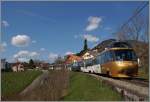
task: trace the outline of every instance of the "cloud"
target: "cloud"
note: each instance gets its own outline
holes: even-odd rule
[[[25,57],[29,57],[29,51],[23,50],[24,51],[20,51],[12,57],[15,57],[13,58]]]
[[[101,23],[102,19],[103,18],[99,17],[90,16],[88,19],[88,23],[89,23],[87,27],[86,26],[86,31],[90,31],[94,30],[98,28],[100,23]]]
[[[43,48],[40,48],[40,51],[45,51],[47,49]]]
[[[32,52],[26,50],[22,50],[18,52],[19,53],[14,54],[13,58],[16,59],[22,59],[27,60],[33,58],[31,59],[38,57],[40,54],[34,51]]]
[[[30,55],[31,57],[35,57],[39,56],[39,53],[35,52],[31,52]]]
[[[58,54],[53,53],[49,53],[48,59],[49,57],[50,62],[54,62],[58,57]]]
[[[36,40],[32,40],[32,43],[36,43],[37,41]]]
[[[66,55],[75,54],[73,52],[69,51],[64,54]]]
[[[2,26],[7,27],[9,26],[9,23],[5,20],[2,21]]]
[[[16,46],[17,47],[23,47],[28,46],[31,40],[29,36],[25,35],[17,35],[11,38],[13,39],[11,41],[12,45]]]
[[[7,47],[7,43],[5,42],[1,43],[0,44],[0,52],[4,52],[5,50],[6,45]]]
[[[85,39],[87,39],[87,41],[92,42],[98,42],[99,40],[99,38],[95,36],[88,34],[84,34],[83,37]]]

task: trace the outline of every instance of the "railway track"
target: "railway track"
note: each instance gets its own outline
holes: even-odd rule
[[[124,81],[137,85],[144,87],[149,87],[149,81],[144,79],[138,78],[134,78],[130,79],[119,79],[123,81]]]
[[[127,82],[133,84],[138,85],[144,87],[149,87],[149,80],[142,78],[138,77],[130,78],[114,78],[103,75],[95,74],[103,77],[105,77],[110,78],[118,80]]]

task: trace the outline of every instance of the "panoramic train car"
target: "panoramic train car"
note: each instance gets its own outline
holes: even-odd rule
[[[134,51],[130,45],[124,42],[114,42],[107,48],[102,52],[98,54],[96,58],[92,60],[90,60],[90,64],[85,62],[84,72],[98,73],[102,74],[106,74],[112,77],[132,77],[137,76],[138,72],[138,62],[137,57]]]
[[[106,74],[113,77],[130,77],[137,76],[138,72],[138,65],[137,58],[135,54],[135,53],[132,48],[110,48],[106,50],[100,54],[96,57],[96,63],[94,64],[100,64],[101,73],[100,71],[100,73]]]
[[[81,71],[83,72],[94,73],[100,73],[101,72],[100,65],[101,64],[97,64],[96,65],[95,60],[94,58],[90,58],[90,59],[83,60],[82,63],[83,63],[81,67]]]
[[[93,59],[91,58],[89,59],[87,59],[82,61],[83,65],[81,67],[81,71],[83,72],[87,72],[92,73],[93,71]]]
[[[82,65],[83,67],[83,62],[81,61],[77,61],[79,62],[73,62],[70,66],[72,71],[81,71]]]

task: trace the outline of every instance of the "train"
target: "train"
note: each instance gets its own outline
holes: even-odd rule
[[[131,46],[127,43],[123,42],[113,42],[111,45],[106,48],[105,49],[105,50],[98,54],[96,57],[80,61],[81,62],[76,62],[75,67],[74,65],[72,69],[75,71],[79,71],[91,73],[102,74],[112,77],[120,77],[124,78],[129,77],[134,77],[138,76],[138,72],[139,62],[138,58],[135,52]]]

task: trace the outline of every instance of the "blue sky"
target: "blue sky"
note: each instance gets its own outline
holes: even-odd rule
[[[2,28],[2,42],[0,42],[4,45],[1,49],[3,50],[0,58],[6,58],[8,61],[12,61],[16,57],[22,56],[20,57],[28,56],[44,60],[51,61],[59,55],[63,56],[67,53],[71,52],[76,53],[80,51],[83,47],[83,39],[87,37],[89,48],[90,48],[102,41],[111,38],[116,38],[113,34],[121,25],[123,23],[128,20],[128,19],[132,14],[135,9],[143,3],[139,1],[133,2],[118,2],[120,1],[114,2],[101,2],[103,1],[95,2],[49,2],[51,1],[37,2],[22,2],[16,1],[10,2],[1,2],[1,11],[2,15],[1,19],[2,25],[1,30]]]

